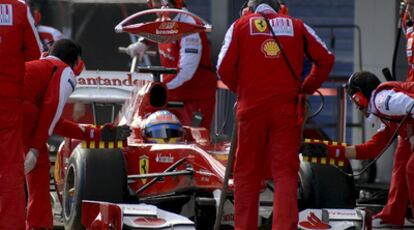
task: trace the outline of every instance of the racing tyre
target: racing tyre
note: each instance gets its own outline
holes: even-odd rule
[[[216,206],[214,205],[199,204],[195,201],[195,206],[194,221],[196,225],[196,229],[199,230],[209,230],[214,229],[215,220],[216,214]],[[200,197],[204,197],[213,198],[207,194],[206,194],[199,194],[196,196]]]
[[[81,210],[82,206],[82,200],[91,200],[118,203],[122,202],[127,193],[127,176],[124,158],[120,149],[84,149],[79,146],[73,152],[69,161],[66,173],[63,194],[63,216],[65,229],[75,230],[84,229],[81,222],[82,216]]]
[[[299,205],[299,209],[302,210],[309,208],[355,208],[356,203],[354,179],[344,174],[335,167],[315,164],[311,164],[306,162],[301,162],[300,169],[300,176],[298,197]],[[352,170],[349,166],[345,171],[352,174]]]
[[[336,168],[329,166],[315,164],[311,164],[306,162],[301,162],[300,166],[298,186],[298,207],[300,211],[310,208],[354,208],[356,204],[355,191],[355,187],[353,177],[350,177],[341,172]],[[258,230],[268,230],[272,229],[272,220],[273,212],[269,218],[263,220],[264,224]],[[344,172],[352,173],[351,169],[349,166]]]

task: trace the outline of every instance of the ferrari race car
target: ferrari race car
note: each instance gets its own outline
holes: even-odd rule
[[[143,123],[148,115],[157,111],[180,109],[180,103],[167,101],[168,92],[164,84],[157,80],[162,73],[172,73],[177,70],[153,67],[140,69],[140,73],[134,73],[144,80],[133,80],[136,86],[124,103],[114,122],[118,125],[127,124],[134,131],[126,143],[89,143],[66,139],[57,154],[54,174],[57,192],[63,208],[63,221],[66,229],[103,229],[97,226],[131,229],[212,229],[215,221],[216,209],[223,185],[230,144],[229,140],[212,144],[209,131],[199,127],[184,126],[183,141],[174,144],[154,143],[147,143],[142,133]],[[353,179],[339,172],[335,167],[309,163],[315,160],[302,158],[299,186],[299,206],[301,210],[308,208],[355,208],[355,195]],[[261,226],[270,229],[272,209],[273,185],[269,183],[264,183],[260,204]],[[221,223],[223,228],[233,226],[233,192],[231,179]],[[99,87],[95,91],[107,92],[99,99],[100,92],[93,92],[95,101],[115,103],[123,100],[128,94],[121,90],[123,97],[114,97],[116,90],[110,93]],[[81,88],[73,97],[82,97]],[[85,94],[83,100],[92,98]],[[155,75],[155,81],[147,80]],[[129,75],[125,74],[125,79],[130,79]],[[345,171],[351,169],[343,167]]]
[[[66,229],[120,229],[124,226],[131,229],[194,229],[194,223],[185,217],[159,209],[152,205],[138,204],[138,199],[130,197],[127,184],[127,166],[122,149],[126,144],[121,142],[109,143],[98,142],[82,143],[78,140],[65,139],[57,154],[54,172],[54,179],[59,200],[63,209],[62,215]],[[131,93],[132,87],[138,80],[136,74],[131,74],[124,72],[100,72],[86,71],[77,81],[81,83],[69,100],[74,103],[79,102],[91,104],[95,123],[113,122],[119,104],[125,101]],[[145,74],[140,74],[139,81],[143,82],[147,79]],[[103,111],[108,116],[102,116]],[[100,114],[98,114],[98,110],[103,110]],[[112,203],[96,201],[108,201]]]

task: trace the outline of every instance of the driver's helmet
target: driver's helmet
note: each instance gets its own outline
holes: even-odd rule
[[[180,122],[174,114],[166,110],[161,110],[155,112],[151,114],[144,120],[142,130],[142,135],[144,139],[147,143],[160,143],[173,144],[182,141],[183,134],[183,130],[182,126]]]

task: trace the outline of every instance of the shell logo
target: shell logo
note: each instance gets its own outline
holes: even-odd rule
[[[261,49],[263,53],[264,53],[266,58],[276,58],[279,56],[280,50],[280,49],[277,43],[272,39],[267,39],[269,40],[264,41]]]

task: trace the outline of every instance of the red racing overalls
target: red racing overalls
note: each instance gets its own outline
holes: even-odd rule
[[[413,119],[410,117],[401,127],[398,133],[398,145],[394,155],[394,159],[391,182],[389,190],[388,200],[382,211],[376,217],[381,219],[386,223],[403,226],[406,214],[407,206],[409,199],[414,206],[414,158],[409,138],[413,136]],[[401,121],[405,115],[393,116],[379,111],[375,109],[377,114],[386,125],[386,126],[374,135],[367,143],[356,145],[356,159],[373,159],[384,149]],[[413,98],[414,94],[414,82],[388,82],[380,85],[375,91],[371,103],[375,100],[376,95],[383,90],[388,90],[392,89],[396,92],[401,92]],[[381,102],[388,103],[384,106],[392,106],[393,101],[380,100],[376,102],[375,107],[381,107]],[[400,102],[396,106],[401,107],[405,107],[404,103]]]
[[[19,230],[24,229],[25,209],[24,178],[23,164],[24,160],[22,153],[22,114],[23,92],[23,81],[25,69],[24,62],[40,58],[41,44],[34,26],[34,21],[27,6],[24,1],[8,0],[2,0],[0,3],[0,125],[0,223],[0,230],[17,229]]]
[[[50,170],[50,164],[48,150],[46,144],[48,137],[53,133],[55,128],[59,123],[61,114],[64,106],[68,98],[74,89],[76,84],[74,74],[69,66],[54,56],[49,56],[42,59],[26,63],[24,115],[24,138],[25,154],[31,148],[36,148],[39,152],[38,160],[35,168],[26,175],[28,191],[28,199],[26,229],[43,228],[49,229],[53,228],[53,218],[49,192]]]
[[[272,229],[297,229],[298,216],[297,199],[298,174],[299,166],[298,152],[300,143],[301,125],[298,121],[298,98],[302,88],[305,93],[313,93],[326,80],[333,65],[334,57],[327,49],[325,45],[310,27],[306,26],[302,21],[289,16],[278,14],[266,4],[267,8],[259,12],[267,14],[269,22],[279,41],[296,76],[292,74],[263,17],[257,13],[248,14],[235,21],[227,32],[224,41],[218,60],[218,75],[229,88],[237,94],[238,144],[237,148],[234,173],[235,195],[235,230],[248,230],[257,229],[258,221],[258,215],[259,193],[267,165],[270,164],[271,174],[275,185]],[[301,75],[305,54],[314,62],[312,70],[305,80],[303,84],[295,77]]]
[[[210,58],[210,46],[205,32],[202,32],[186,36],[175,42],[164,44],[159,44],[160,60],[161,64],[166,67],[178,68],[178,73],[175,75],[165,75],[164,80],[169,90],[169,100],[176,101],[180,101],[184,102],[184,109],[170,110],[176,115],[183,125],[191,125],[194,113],[199,112],[203,115],[201,126],[209,130],[211,125],[215,104],[216,78]],[[195,23],[194,19],[184,14],[178,14],[174,20],[184,22]]]

